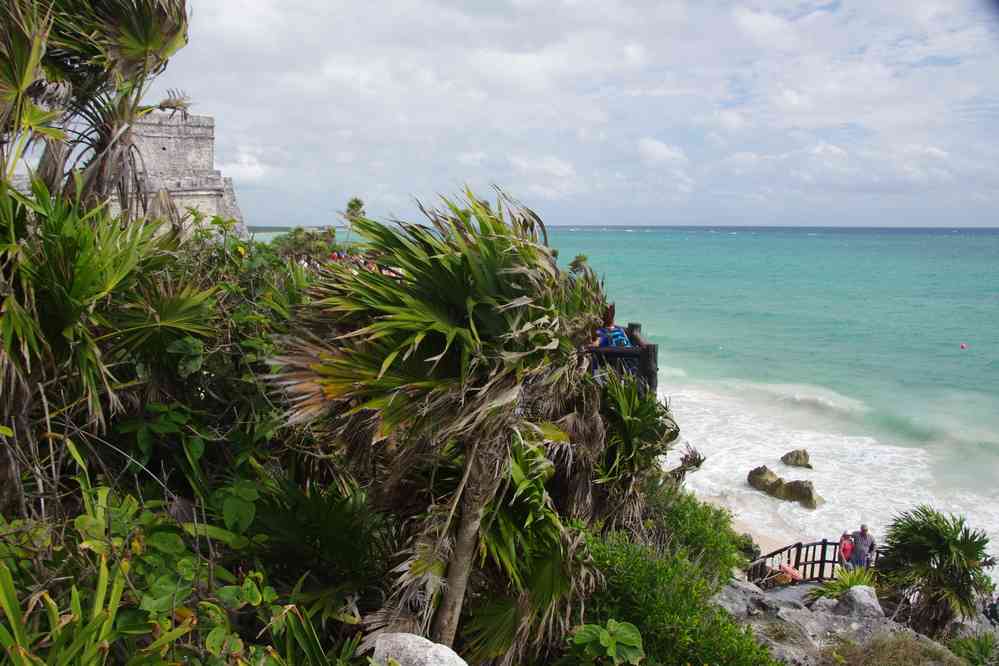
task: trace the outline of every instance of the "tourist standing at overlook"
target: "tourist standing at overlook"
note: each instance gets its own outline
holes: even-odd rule
[[[852,564],[856,567],[866,567],[870,565],[871,558],[875,550],[875,541],[866,524],[862,524],[859,531],[854,532],[852,536],[854,548],[851,559]]]
[[[603,327],[597,329],[597,339],[592,346],[601,347],[631,347],[632,344],[625,330],[621,327],[615,324],[615,319],[616,311],[615,304],[611,303],[607,308],[604,315],[603,323]]]
[[[839,560],[840,566],[847,570],[851,570],[853,567],[851,560],[852,555],[855,549],[854,543],[852,538],[848,532],[843,532],[843,533],[839,542]]]

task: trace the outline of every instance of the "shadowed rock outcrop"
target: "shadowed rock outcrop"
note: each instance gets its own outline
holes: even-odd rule
[[[808,451],[805,449],[796,449],[798,450],[789,451],[781,457],[781,461],[786,465],[812,469],[813,467],[810,462]]]
[[[779,499],[797,502],[806,508],[815,509],[823,499],[817,494],[811,481],[786,481],[780,477],[766,466],[760,466],[750,471],[747,479],[750,486]]]
[[[810,608],[802,602],[814,585],[804,585],[765,591],[749,582],[734,580],[712,598],[712,603],[724,609],[741,624],[748,626],[758,640],[769,648],[774,658],[783,663],[801,666],[816,666],[827,663],[827,651],[845,641],[862,646],[895,635],[907,636],[940,655],[940,659],[928,663],[946,664],[961,663],[946,648],[886,618],[872,588],[859,586],[851,589],[838,600],[822,598],[812,602]]]

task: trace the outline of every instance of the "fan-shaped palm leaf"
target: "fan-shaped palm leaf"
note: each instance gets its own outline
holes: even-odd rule
[[[992,591],[993,585],[985,570],[996,563],[988,554],[988,536],[982,531],[969,528],[963,517],[943,514],[924,505],[898,515],[889,526],[877,568],[888,583],[907,597],[916,592],[916,599],[912,611],[912,622],[918,630],[935,635],[942,631],[954,616],[970,617],[977,611],[977,596]]]

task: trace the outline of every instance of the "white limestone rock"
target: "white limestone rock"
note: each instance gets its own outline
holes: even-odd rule
[[[414,634],[398,633],[387,633],[378,637],[375,643],[373,659],[379,664],[385,666],[389,665],[389,659],[393,659],[401,666],[468,666],[453,650],[443,645],[437,644],[423,637]]]

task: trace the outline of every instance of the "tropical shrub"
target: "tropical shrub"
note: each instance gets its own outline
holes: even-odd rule
[[[646,528],[650,535],[650,540],[662,553],[677,552],[698,563],[705,579],[725,583],[731,576],[733,568],[746,564],[743,552],[745,538],[733,531],[731,514],[725,510],[699,500],[691,493],[669,480],[663,479],[653,479],[645,488],[646,505],[645,514]]]
[[[569,638],[570,654],[567,659],[574,663],[591,664],[640,664],[645,657],[641,634],[635,626],[629,623],[609,619],[605,627],[591,624],[583,625],[575,629],[573,635]]]
[[[667,408],[653,392],[646,390],[641,380],[633,374],[609,371],[603,375],[604,381],[601,413],[606,426],[605,447],[595,466],[593,482],[604,494],[602,515],[608,526],[613,527],[619,524],[634,528],[641,525],[645,497],[641,490],[646,481],[659,475],[659,467],[671,444],[679,436],[679,429]]]
[[[904,632],[878,634],[861,645],[851,641],[838,641],[823,652],[820,664],[824,666],[890,666],[914,664],[936,664],[942,666],[965,666],[965,662],[940,645],[921,637]]]
[[[739,666],[774,664],[765,648],[756,643],[748,629],[741,628],[723,611],[709,604],[709,598],[718,590],[718,582],[704,578],[697,563],[681,553],[661,555],[651,548],[634,542],[623,533],[613,533],[604,538],[591,538],[590,547],[595,563],[605,579],[605,585],[592,596],[585,609],[588,623],[601,624],[612,618],[632,623],[642,634],[645,652],[650,661],[665,664],[728,664]]]
[[[836,578],[824,582],[818,587],[812,590],[808,595],[811,600],[822,598],[838,599],[850,589],[857,586],[875,587],[877,581],[875,573],[872,569],[861,567],[850,570],[839,569]]]
[[[288,479],[265,483],[261,499],[257,504],[252,528],[254,553],[275,583],[293,589],[291,599],[319,621],[324,629],[333,621],[354,625],[360,621],[360,614],[377,610],[386,593],[397,546],[397,529],[392,516],[373,508],[366,491],[353,480],[345,477],[341,481],[322,488],[306,489]],[[351,633],[352,627],[340,627],[342,633]]]
[[[331,254],[342,249],[337,243],[335,229],[331,228],[317,229],[305,229],[297,227],[274,238],[270,244],[274,251],[280,256],[286,259],[316,267],[328,262]]]
[[[908,622],[918,631],[933,636],[940,635],[955,617],[972,617],[977,611],[977,601],[981,596],[993,592],[994,586],[986,571],[996,563],[987,551],[989,540],[984,531],[971,529],[962,517],[943,514],[925,505],[897,516],[889,526],[877,566],[879,576],[908,608]]]
[[[999,639],[995,633],[986,632],[974,635],[957,638],[951,640],[946,644],[954,654],[965,660],[972,666],[994,666],[999,663]]]
[[[461,467],[461,480],[447,498],[413,516],[409,565],[400,570],[400,586],[392,603],[406,601],[424,632],[431,628],[439,641],[450,644],[454,640],[482,534],[487,507],[509,475],[523,467],[510,464],[512,448],[520,441],[563,437],[544,424],[557,419],[588,378],[586,361],[576,350],[590,338],[602,294],[597,285],[560,270],[545,240],[545,230],[538,217],[502,196],[494,208],[469,193],[462,205],[445,200],[442,210],[426,210],[429,225],[387,225],[358,216],[352,226],[365,242],[359,248],[374,264],[367,270],[333,263],[313,290],[314,301],[300,327],[320,333],[291,341],[276,363],[282,367],[276,380],[290,399],[292,425],[338,413],[337,436],[361,450],[389,439],[393,445],[379,461],[399,483],[421,468],[419,461],[447,456]],[[562,615],[553,613],[554,604],[574,586],[561,584],[543,612],[531,616],[547,626]],[[446,565],[448,585],[442,589],[434,579],[441,563]],[[569,570],[565,560],[550,572]],[[503,575],[516,575],[499,560]],[[584,297],[585,289],[593,290],[597,297]],[[501,552],[493,548],[494,563]]]
[[[0,625],[0,646],[5,651],[0,663],[21,666],[32,664],[75,664],[95,666],[106,662],[111,652],[129,663],[163,664],[168,663],[164,658],[178,640],[191,631],[194,622],[186,620],[176,625],[157,626],[149,624],[137,627],[121,624],[118,615],[126,583],[127,562],[123,562],[110,569],[106,556],[101,556],[100,572],[95,587],[84,596],[76,586],[72,586],[69,607],[62,607],[46,592],[41,592],[27,608],[22,608],[10,570],[0,562],[0,610],[4,611]],[[34,603],[39,603],[45,611],[32,613]]]

